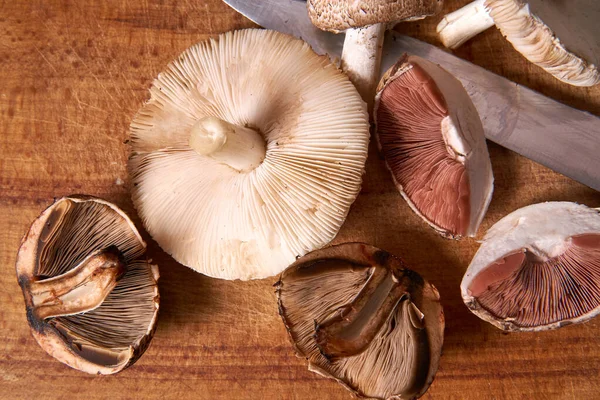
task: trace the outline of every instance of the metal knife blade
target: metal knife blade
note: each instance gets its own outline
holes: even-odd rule
[[[600,119],[592,114],[569,107],[457,57],[439,48],[412,38],[389,31],[385,39],[380,71],[386,71],[404,52],[417,55],[439,64],[459,79],[471,97],[480,115],[487,138],[497,143],[578,181],[596,190],[600,190]],[[327,54],[333,59],[340,59],[345,35],[325,32],[314,27],[308,18],[305,2],[296,0],[223,0],[230,6],[259,25],[301,38],[311,45],[317,54]]]

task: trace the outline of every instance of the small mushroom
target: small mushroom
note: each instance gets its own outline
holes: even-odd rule
[[[209,276],[226,279],[257,279],[276,275],[298,257],[327,244],[336,235],[360,189],[368,149],[369,125],[365,104],[347,77],[323,56],[317,56],[305,42],[274,31],[251,29],[227,33],[200,43],[187,50],[160,75],[151,88],[151,99],[139,110],[130,127],[132,151],[128,167],[133,183],[133,201],[147,230],[163,249],[184,265]]]
[[[510,331],[538,331],[558,328],[570,324],[586,321],[600,313],[600,211],[570,202],[547,202],[524,207],[506,216],[490,228],[472,261],[461,283],[463,301],[471,311],[484,320],[503,330]]]
[[[380,249],[361,243],[346,243],[313,252],[298,260],[283,272],[276,286],[280,313],[298,355],[309,360],[309,370],[336,380],[359,397],[377,399],[412,399],[421,396],[431,384],[438,367],[443,341],[444,317],[437,289],[415,272],[408,269],[400,259]]]
[[[495,25],[518,52],[531,62],[541,67],[561,81],[576,86],[592,86],[600,82],[600,73],[597,68],[600,52],[600,29],[598,25],[600,18],[600,2],[593,0],[549,1],[544,0],[477,0],[443,17],[437,28],[441,40],[446,47],[455,49],[474,36]]]
[[[131,365],[144,353],[154,333],[159,303],[157,283],[158,269],[147,260],[144,254],[146,246],[131,220],[115,205],[96,198],[84,196],[71,196],[59,199],[37,218],[22,241],[17,257],[16,267],[17,277],[24,295],[28,321],[34,338],[47,353],[71,367],[92,374],[110,374],[118,372]]]
[[[401,1],[379,0],[354,1],[350,0],[308,0],[307,4],[309,16],[314,25],[321,29],[337,33],[345,30],[345,39],[341,61],[341,67],[348,75],[365,101],[369,104],[369,109],[372,102],[380,67],[381,49],[387,24],[404,21],[421,19],[438,13],[442,8],[443,0],[405,0]]]
[[[439,66],[419,57],[406,55],[384,75],[378,87],[375,102],[374,116],[376,127],[376,140],[397,188],[413,210],[438,232],[449,237],[474,236],[491,200],[493,189],[493,176],[482,125],[474,105],[459,81]]]

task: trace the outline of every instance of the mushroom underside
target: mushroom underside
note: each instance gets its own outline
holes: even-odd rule
[[[381,275],[375,270],[382,268],[343,258],[325,258],[301,263],[285,271],[278,285],[280,311],[298,353],[308,359],[310,370],[335,379],[361,397],[380,399],[417,397],[427,388],[437,367],[436,345],[442,346],[438,332],[430,332],[431,325],[425,325],[424,318],[439,318],[438,315],[424,315],[421,309],[423,298],[418,299],[416,294],[425,284],[419,276],[407,270],[403,278],[389,271]],[[324,325],[332,328],[331,320],[338,324],[343,330],[330,330],[331,335],[324,340],[320,333]],[[350,347],[336,347],[337,354],[326,354],[332,347],[322,346],[326,340]],[[369,297],[366,302],[359,301],[366,291]],[[366,344],[364,348],[355,348],[355,342]],[[381,308],[387,309],[385,313],[379,313]],[[381,318],[380,322],[372,320]]]
[[[368,116],[365,105],[347,77],[325,57],[316,55],[305,42],[274,31],[250,29],[225,34],[190,47],[154,81],[150,100],[141,108],[131,124],[132,151],[128,166],[133,185],[132,199],[146,228],[159,245],[179,262],[209,276],[225,279],[260,279],[277,274],[298,257],[329,242],[336,235],[359,191],[367,153],[369,134]],[[244,167],[225,161],[252,149],[228,150],[231,140],[218,152],[207,156],[190,145],[190,134],[196,131],[200,122],[209,120],[240,135],[250,133],[260,139],[260,154],[245,160]]]
[[[156,311],[155,303],[157,292],[153,274],[146,260],[133,260],[127,265],[127,270],[116,286],[104,300],[100,306],[86,313],[75,315],[56,317],[45,322],[56,330],[62,335],[72,351],[87,360],[100,365],[112,366],[130,362],[131,350],[139,356],[141,343],[149,333]]]
[[[381,93],[378,103],[377,114],[377,136],[380,147],[397,186],[413,207],[436,228],[457,235],[467,235],[470,223],[470,187],[469,178],[464,163],[444,140],[443,131],[451,124],[447,106],[441,93],[431,78],[417,65],[413,65],[404,72],[388,83]]]
[[[594,313],[600,305],[600,234],[584,234],[571,237],[565,240],[565,248],[562,253],[553,257],[541,257],[533,250],[526,248],[520,251],[510,253],[492,263],[477,274],[468,286],[468,293],[474,298],[471,307],[480,306],[499,320],[503,320],[522,328],[532,328],[559,323],[567,324],[571,321]]]
[[[109,204],[95,199],[74,197],[60,199],[40,217],[42,225],[36,220],[26,240],[31,240],[34,254],[24,254],[22,248],[19,255],[17,267],[18,277],[25,294],[28,318],[34,336],[46,351],[73,367],[91,372],[97,371],[86,362],[99,366],[98,371],[105,373],[117,372],[135,361],[145,350],[149,342],[148,335],[153,331],[157,311],[158,293],[156,283],[157,271],[144,256],[145,244],[129,220]],[[88,272],[82,269],[88,261],[106,253],[116,252],[123,261],[124,272],[114,277],[108,293],[102,293],[98,283],[102,277],[104,265]],[[56,303],[62,303],[61,314],[47,317],[39,311]],[[90,300],[96,304],[80,313],[82,302]],[[75,269],[86,275],[81,277],[73,276]],[[81,363],[78,358],[86,360]]]
[[[527,59],[543,68],[561,81],[577,86],[592,86],[600,82],[600,73],[597,68],[600,46],[597,39],[600,32],[597,22],[600,15],[600,8],[595,0],[575,0],[567,2],[538,0],[487,0],[486,5],[497,27],[512,45]]]
[[[51,278],[64,273],[72,269],[80,263],[90,254],[96,250],[105,248],[116,244],[126,260],[132,260],[141,256],[145,250],[145,246],[138,235],[132,230],[122,216],[106,205],[91,201],[77,202],[66,198],[54,205],[40,233],[37,245],[34,274],[39,277]]]

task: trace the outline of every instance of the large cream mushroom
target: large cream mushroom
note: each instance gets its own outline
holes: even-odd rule
[[[323,246],[335,237],[359,191],[367,154],[369,131],[368,115],[364,103],[348,78],[323,56],[318,56],[302,41],[277,32],[265,30],[245,30],[224,34],[196,45],[187,50],[160,75],[151,88],[151,98],[140,110],[131,124],[132,153],[128,165],[133,184],[133,201],[147,229],[160,246],[178,261],[206,275],[227,279],[259,279],[277,274],[298,257]]]
[[[374,114],[377,143],[396,186],[411,208],[438,232],[448,237],[474,236],[487,210],[493,191],[493,176],[482,124],[476,109],[466,91],[458,80],[438,65],[416,56],[403,56],[383,77],[377,91]]]
[[[461,291],[464,302],[476,315],[501,329],[509,331],[537,331],[551,329],[589,320],[600,312],[600,212],[582,205],[568,202],[549,202],[528,206],[515,211],[500,220],[490,228],[472,261],[461,283]]]
[[[341,67],[348,75],[367,103],[371,105],[379,74],[382,45],[387,24],[396,22],[421,19],[438,13],[442,8],[443,0],[370,0],[362,1],[340,0],[308,0],[307,5],[310,18],[314,25],[321,29],[337,33],[345,30],[345,38],[341,61]]]
[[[445,47],[456,48],[474,36],[495,25],[513,46],[518,51],[531,62],[541,67],[563,82],[577,86],[591,86],[600,82],[600,73],[597,67],[600,60],[600,29],[598,25],[600,18],[600,2],[592,0],[548,1],[544,0],[477,0],[445,16],[436,28]]]
[[[110,374],[118,372],[131,365],[143,354],[149,344],[155,330],[159,301],[157,284],[158,269],[148,261],[145,255],[146,246],[131,220],[115,205],[96,198],[84,196],[72,196],[59,199],[36,219],[22,242],[17,256],[16,269],[18,281],[23,292],[31,332],[38,343],[47,353],[73,368],[92,374]]]

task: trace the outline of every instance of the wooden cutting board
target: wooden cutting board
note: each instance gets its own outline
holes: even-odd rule
[[[134,366],[115,376],[89,376],[66,367],[43,352],[30,335],[25,316],[23,299],[15,278],[14,263],[20,240],[35,217],[57,197],[79,192],[106,198],[136,216],[127,190],[126,158],[129,121],[147,97],[151,81],[170,61],[193,43],[225,31],[254,26],[218,0],[87,0],[0,0],[0,337],[0,399],[126,398],[265,399],[346,399],[352,397],[341,386],[307,371],[305,361],[295,357],[276,309],[273,284],[277,278],[250,282],[231,282],[209,279],[176,263],[147,236],[150,256],[160,265],[161,312],[156,336],[147,352]],[[376,151],[371,149],[362,192],[334,243],[363,240],[401,256],[439,288],[446,313],[445,346],[439,372],[425,399],[600,399],[600,320],[545,333],[505,334],[471,314],[463,305],[458,288],[463,274],[478,245],[475,240],[450,241],[439,237],[412,213],[396,191]],[[497,145],[489,144],[495,178],[495,194],[479,235],[507,213],[525,205],[548,200],[569,200],[600,207],[600,194]],[[576,107],[600,114],[600,89],[573,88],[555,80],[520,57],[493,29],[457,50],[458,55],[499,74]],[[439,17],[397,26],[400,31],[439,45],[434,31]],[[446,12],[465,4],[466,0],[446,0]]]

